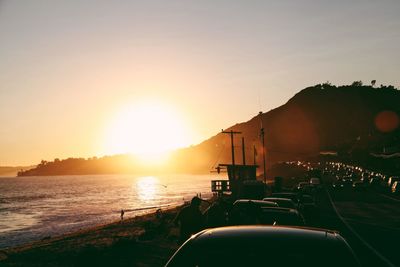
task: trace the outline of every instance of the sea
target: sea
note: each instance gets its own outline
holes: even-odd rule
[[[211,198],[211,179],[219,179],[214,175],[178,175],[139,176],[135,175],[86,175],[30,177],[0,177],[0,248],[12,247],[39,240],[89,228],[95,226],[120,220],[121,208],[125,211],[124,218],[130,218],[147,213],[153,212],[160,207],[163,209],[180,205],[190,200],[194,195],[199,195],[203,198]]]

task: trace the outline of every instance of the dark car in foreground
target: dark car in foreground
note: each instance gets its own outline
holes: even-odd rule
[[[235,227],[224,227],[204,230],[193,236],[184,243],[171,258],[166,265],[167,267],[184,266],[267,266],[291,267],[298,266],[317,267],[360,266],[358,261],[353,251],[347,243],[338,233],[322,229],[300,228],[269,226],[237,226]]]

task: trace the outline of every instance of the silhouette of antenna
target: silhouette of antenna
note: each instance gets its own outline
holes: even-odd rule
[[[265,146],[265,132],[264,130],[262,116],[263,112],[261,111],[259,112],[260,120],[260,135],[262,143],[263,165],[263,173],[264,183],[266,183],[266,163]]]

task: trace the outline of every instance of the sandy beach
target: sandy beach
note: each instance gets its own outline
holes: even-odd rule
[[[161,218],[154,213],[144,215],[108,224],[95,227],[70,234],[53,237],[47,237],[39,241],[8,249],[0,250],[0,266],[163,266],[177,248],[178,228],[173,227],[171,223],[180,207],[176,207],[163,210]]]

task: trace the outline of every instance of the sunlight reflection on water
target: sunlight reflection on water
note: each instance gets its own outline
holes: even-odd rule
[[[215,175],[171,175],[149,176],[119,175],[89,175],[83,176],[35,177],[0,178],[0,248],[22,244],[48,236],[52,236],[85,228],[98,224],[119,220],[119,213],[121,209],[127,210],[124,217],[127,218],[155,210],[134,211],[148,207],[159,207],[182,204],[183,200],[189,200],[199,192],[204,196],[210,196],[210,180],[215,179]]]
[[[152,176],[148,176],[144,177],[140,177],[137,181],[135,186],[133,187],[137,188],[139,199],[143,201],[146,201],[154,199],[157,192],[157,186],[160,186],[159,183],[158,179]]]

